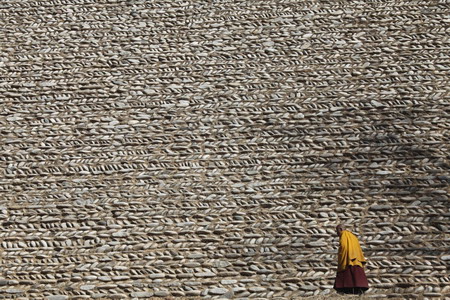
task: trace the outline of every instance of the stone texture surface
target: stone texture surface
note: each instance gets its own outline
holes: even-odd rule
[[[337,243],[333,227],[339,222],[351,224],[354,232],[360,236],[369,263],[367,269],[372,297],[450,297],[449,281],[449,97],[449,6],[445,1],[324,1],[226,0],[222,1],[64,0],[53,1],[9,0],[0,3],[0,297],[23,299],[135,299],[153,297],[174,297],[287,299],[318,295],[332,295]]]

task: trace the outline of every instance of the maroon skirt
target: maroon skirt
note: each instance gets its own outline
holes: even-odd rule
[[[364,269],[358,266],[348,266],[346,270],[337,273],[334,285],[334,289],[341,293],[352,294],[361,294],[368,290],[368,283],[367,278],[365,274]]]

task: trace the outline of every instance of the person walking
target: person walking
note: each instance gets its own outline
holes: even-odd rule
[[[334,285],[334,289],[339,293],[352,294],[362,294],[369,288],[367,279],[364,268],[366,261],[357,237],[352,233],[345,229],[343,225],[337,225],[336,230],[339,239],[338,264],[337,273]]]

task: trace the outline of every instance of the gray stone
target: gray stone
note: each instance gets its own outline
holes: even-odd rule
[[[26,291],[19,289],[14,289],[10,288],[12,289],[6,289],[6,293],[11,294],[18,294],[23,293]]]
[[[328,243],[327,243],[323,241],[317,241],[315,242],[311,242],[307,244],[310,247],[324,247],[328,246]]]
[[[222,288],[213,288],[208,290],[208,293],[214,295],[220,295],[224,294],[228,292],[228,289]]]
[[[68,296],[64,295],[51,295],[53,296],[49,296],[48,295],[47,300],[68,300],[69,298]]]
[[[118,231],[120,232],[116,232],[111,235],[114,237],[128,237],[129,235],[127,232],[123,231]]]
[[[313,285],[301,285],[299,288],[303,290],[310,291],[314,291],[318,289],[318,287]]]
[[[266,288],[262,287],[250,287],[247,289],[251,292],[258,293],[267,291],[266,290]]]
[[[153,296],[153,293],[151,292],[135,292],[131,293],[131,296],[137,298],[149,298]]]
[[[199,296],[201,295],[201,291],[199,290],[190,290],[185,292],[186,296]]]
[[[392,173],[391,171],[381,170],[380,170],[375,173],[378,175],[388,175]]]
[[[374,205],[370,207],[370,210],[377,211],[384,211],[391,210],[392,208],[391,206],[387,205]]]
[[[89,275],[90,276],[85,276],[84,275],[83,280],[89,281],[92,281],[97,279],[97,276]]]
[[[384,104],[379,102],[375,100],[371,100],[371,104],[376,107],[382,107],[386,106]]]
[[[229,290],[229,291],[221,295],[221,298],[229,299],[233,299],[234,297],[234,292],[231,290]]]
[[[235,284],[239,281],[235,280],[221,280],[220,283],[224,285],[230,285]]]
[[[211,272],[201,272],[197,273],[194,273],[194,276],[199,277],[215,277],[216,275],[215,273]]]
[[[130,279],[130,277],[128,276],[116,276],[112,277],[112,280],[115,281],[122,281]]]
[[[107,276],[100,276],[99,275],[98,280],[105,282],[111,281],[112,280],[111,277]]]
[[[188,254],[188,258],[193,259],[197,259],[204,258],[205,256],[205,254],[199,253],[194,253],[189,255]]]
[[[166,297],[170,295],[171,294],[167,291],[155,291],[154,294],[154,296],[159,297]]]
[[[116,294],[109,294],[108,297],[107,295],[108,299],[127,299],[128,297],[127,295],[118,293]]]

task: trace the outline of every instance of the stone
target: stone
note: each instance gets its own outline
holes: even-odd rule
[[[389,171],[384,170],[380,170],[375,173],[378,175],[388,175],[392,173]]]
[[[222,295],[228,292],[228,289],[222,288],[213,288],[208,290],[208,293],[214,295]]]
[[[206,278],[211,277],[215,277],[216,275],[215,273],[211,272],[201,272],[197,273],[194,273],[194,276],[197,277]]]
[[[262,287],[250,287],[247,289],[251,292],[258,293],[265,292],[266,290],[266,288]]]
[[[318,289],[318,287],[313,285],[301,285],[299,288],[303,290],[310,291],[314,291]]]
[[[386,106],[384,104],[380,102],[375,100],[371,100],[371,102],[370,102],[373,106],[378,107],[382,107]]]
[[[370,207],[370,210],[379,211],[384,211],[391,210],[392,208],[391,206],[387,205],[374,205]]]
[[[116,294],[109,294],[108,297],[107,295],[108,299],[127,299],[128,296],[124,294],[118,293]]]
[[[15,289],[12,288],[4,290],[7,292],[5,293],[12,294],[19,294],[24,293],[24,291],[20,289]]]
[[[112,277],[106,276],[100,276],[99,275],[98,280],[105,282],[113,280],[110,278]]]
[[[4,279],[0,279],[0,286],[5,286],[9,284],[9,280]]]
[[[310,247],[324,247],[328,245],[328,243],[322,241],[319,241],[315,242],[311,242],[307,244]]]
[[[116,232],[111,235],[114,237],[128,237],[129,234],[127,232],[123,231],[118,231],[120,232]]]
[[[154,273],[156,274],[151,274],[150,273],[149,278],[154,279],[166,278],[164,277],[167,276],[163,273]]]
[[[224,279],[225,280],[221,280],[220,283],[224,285],[232,285],[237,283],[239,281],[235,280],[230,280],[232,279],[228,280]]]
[[[133,292],[132,294],[131,292],[131,297],[138,298],[149,298],[153,296],[153,293],[151,292]]]
[[[159,297],[167,297],[171,294],[167,291],[155,291],[154,294],[154,296]]]
[[[192,296],[190,297],[194,296],[193,297],[199,296],[201,295],[201,291],[199,290],[190,290],[185,292],[186,296]]]
[[[115,281],[122,281],[130,279],[130,277],[128,276],[116,276],[112,277],[112,280]]]
[[[52,296],[48,296],[47,299],[48,300],[68,300],[69,298],[68,296],[64,295],[50,295]]]

